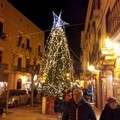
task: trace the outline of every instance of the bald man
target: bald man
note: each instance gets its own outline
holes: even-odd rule
[[[74,89],[73,92],[73,97],[70,101],[65,104],[65,110],[63,114],[62,120],[97,120],[96,117],[95,113],[92,108],[90,104],[83,98],[83,93],[81,89],[77,88],[78,89]]]

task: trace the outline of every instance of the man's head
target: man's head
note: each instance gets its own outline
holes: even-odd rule
[[[77,88],[73,90],[73,99],[76,104],[79,104],[80,103],[83,96],[83,93],[81,89]]]
[[[116,109],[118,102],[117,104],[117,99],[114,97],[109,97],[107,100],[108,103],[111,109]]]

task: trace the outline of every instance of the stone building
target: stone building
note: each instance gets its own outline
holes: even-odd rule
[[[90,0],[88,6],[88,7],[84,31],[82,31],[81,42],[81,46],[83,53],[82,57],[81,55],[81,60],[84,61],[82,65],[83,73],[81,73],[82,78],[83,77],[86,84],[84,85],[92,84],[94,93],[93,94],[93,102],[95,103],[97,107],[102,108],[103,108],[106,102],[106,100],[109,96],[113,96],[117,97],[118,101],[120,101],[120,50],[120,19],[119,21],[120,13],[120,9],[119,11],[120,4],[120,0]],[[91,71],[90,69],[89,69],[91,65],[95,67],[95,69]]]
[[[8,84],[9,84],[9,87],[13,89],[27,89],[30,87],[31,77],[31,73],[35,71],[37,69],[36,75],[40,74],[41,70],[40,70],[42,62],[41,63],[42,54],[44,50],[44,32],[34,24],[22,14],[8,2],[6,1],[8,0],[0,0],[0,93],[4,90],[5,90]]]

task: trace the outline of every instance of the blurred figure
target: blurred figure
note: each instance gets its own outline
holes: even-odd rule
[[[73,98],[65,104],[65,109],[63,115],[62,120],[96,120],[96,116],[94,111],[93,110],[91,106],[83,97],[83,93],[81,89],[77,88],[73,90]]]
[[[107,120],[105,119],[110,120],[120,120],[120,105],[118,103],[116,98],[114,97],[109,97],[107,100],[107,102],[104,108],[101,113],[100,118],[100,120]]]
[[[57,114],[58,120],[60,120],[62,119],[62,115],[64,110],[64,100],[58,96],[57,96],[54,102],[54,113],[55,111],[58,115]]]
[[[83,96],[88,103],[90,100],[90,98],[88,94],[87,93],[87,89],[82,89],[83,91]]]

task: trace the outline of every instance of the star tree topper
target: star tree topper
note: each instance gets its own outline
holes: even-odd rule
[[[53,11],[53,23],[52,30],[53,30],[57,28],[65,25],[69,25],[69,24],[61,19],[61,13],[62,13],[61,11],[58,17]]]

